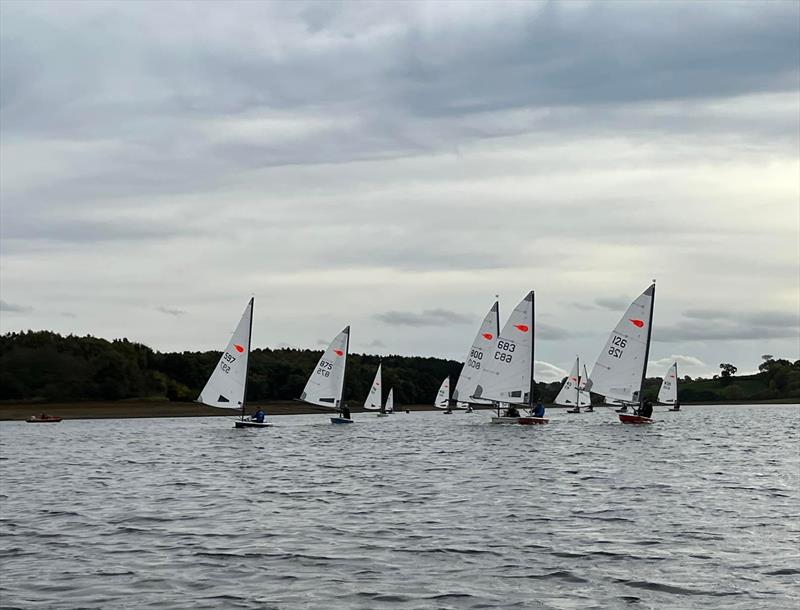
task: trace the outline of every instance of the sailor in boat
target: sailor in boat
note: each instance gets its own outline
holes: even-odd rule
[[[587,406],[585,410],[587,412],[593,412],[594,410],[592,405],[591,404]]]
[[[544,418],[545,414],[545,408],[541,399],[540,399],[537,404],[533,412],[533,417],[540,418]]]
[[[251,415],[251,420],[260,423],[264,423],[264,421],[266,416],[265,412],[260,406],[257,411]]]
[[[472,413],[473,411],[473,409],[471,405],[468,405],[466,408],[465,412],[468,413]]]
[[[653,408],[652,402],[646,400],[636,414],[642,417],[650,418],[652,416]]]
[[[627,404],[623,404],[619,409],[616,409],[616,412],[621,413],[627,413],[628,409],[628,408]]]
[[[673,409],[675,411],[679,411],[680,409],[680,404],[678,399],[677,398],[674,400]]]
[[[519,411],[518,410],[515,405],[511,404],[510,403],[504,414],[504,417],[520,417]]]
[[[386,411],[385,405],[382,404],[380,407],[379,412],[380,414],[384,414],[388,413]]]
[[[448,405],[445,411],[443,412],[446,414],[452,414],[452,409],[448,402]]]
[[[341,417],[345,419],[351,419],[351,414],[349,408],[346,403],[341,407],[340,413]]]

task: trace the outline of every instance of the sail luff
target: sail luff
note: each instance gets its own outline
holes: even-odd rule
[[[249,304],[250,310],[250,315],[248,332],[247,359],[245,365],[244,390],[243,389],[242,408],[241,419],[243,422],[246,409],[245,408],[247,397],[249,362],[251,350],[252,338],[252,327],[254,311],[254,297],[251,297]]]
[[[640,409],[643,405],[645,400],[644,393],[645,380],[646,376],[652,333],[652,323],[655,298],[655,279],[653,283],[650,287],[651,295],[651,299],[649,315],[647,335],[644,359],[642,370],[641,382],[639,394],[639,403]]]

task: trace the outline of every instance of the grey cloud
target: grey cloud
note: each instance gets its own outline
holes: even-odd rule
[[[77,315],[71,312],[65,312],[61,312],[58,314],[62,317],[69,318],[75,318],[78,316]]]
[[[745,311],[710,309],[692,309],[682,312],[686,320],[680,320],[672,326],[654,326],[654,339],[665,342],[696,341],[720,341],[774,339],[786,339],[798,336],[800,332],[800,314],[778,311]]]
[[[594,299],[594,303],[601,308],[617,311],[624,311],[629,306],[631,302],[630,298],[623,297],[609,298],[601,298],[603,297]]]
[[[374,348],[384,348],[387,346],[381,340],[375,339],[367,345],[367,347]]]
[[[28,313],[34,311],[32,306],[13,304],[0,299],[0,311],[10,312],[17,313]]]
[[[728,318],[731,316],[731,312],[726,310],[708,309],[688,309],[683,312],[683,316],[687,318],[698,319],[713,319]]]
[[[536,338],[543,340],[562,340],[570,337],[570,333],[564,329],[559,327],[546,324],[540,322],[536,326]]]
[[[428,326],[436,326],[446,324],[466,324],[472,322],[472,318],[449,310],[441,309],[434,309],[432,310],[425,310],[420,313],[410,312],[394,311],[373,315],[374,319],[390,325],[419,327]]]
[[[172,316],[180,316],[184,315],[188,312],[182,309],[172,308],[163,306],[159,306],[155,309],[162,313]]]

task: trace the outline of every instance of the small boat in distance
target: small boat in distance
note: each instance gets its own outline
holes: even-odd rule
[[[349,347],[350,326],[348,326],[336,336],[322,355],[310,377],[299,400],[314,405],[335,409],[339,412],[339,416],[330,418],[332,424],[346,424],[353,423],[349,410],[343,402],[343,393],[346,363]]]
[[[62,421],[62,417],[50,415],[46,413],[42,412],[39,416],[33,415],[24,420],[28,423],[57,423]]]
[[[520,407],[527,408],[532,412],[534,408],[535,383],[534,378],[534,292],[530,291],[526,297],[520,302],[511,314],[482,367],[475,393],[470,399],[482,399],[498,403],[509,403],[504,417],[499,414],[491,419],[491,424],[520,424],[524,425],[545,424],[549,422],[548,418],[528,416],[510,415]]]
[[[576,361],[571,370],[554,402],[559,405],[566,406],[571,406],[574,408],[566,411],[569,413],[581,413],[581,407],[587,407],[587,412],[591,412],[591,400],[589,392],[585,391],[586,376],[581,377],[580,372],[580,362],[577,356]]]
[[[435,408],[444,409],[443,414],[452,414],[452,410],[450,404],[450,392],[449,375],[443,381],[438,391],[434,404]]]
[[[677,362],[674,362],[669,369],[662,382],[658,396],[658,402],[667,405],[672,405],[668,411],[675,412],[680,411],[680,404],[677,397],[678,389],[677,366]]]
[[[383,406],[382,397],[381,372],[382,364],[379,364],[374,380],[364,404],[364,409],[374,411],[379,411],[377,414],[378,417],[383,417],[387,415],[386,410]]]
[[[264,428],[271,427],[272,423],[245,418],[248,369],[251,343],[254,298],[251,298],[218,363],[200,394],[197,401],[211,407],[237,409],[241,408],[241,419],[234,422],[236,428]]]
[[[627,403],[638,403],[638,409],[634,414],[619,413],[620,422],[627,424],[649,424],[654,422],[649,416],[640,415],[645,404],[644,393],[644,385],[651,338],[655,286],[654,282],[630,305],[611,333],[593,368],[586,390],[603,395],[607,399],[613,399]]]

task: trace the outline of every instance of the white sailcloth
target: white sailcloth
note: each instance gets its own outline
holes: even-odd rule
[[[571,371],[555,400],[556,404],[567,406],[578,406],[582,407],[591,405],[590,394],[582,389],[585,387],[585,378],[579,377],[579,362],[577,358]]]
[[[464,364],[452,395],[453,401],[471,402],[489,405],[490,401],[471,398],[475,393],[480,375],[481,367],[491,354],[499,333],[498,322],[498,304],[496,301],[485,317],[472,344],[465,358]],[[462,408],[461,404],[457,404],[457,408]],[[469,405],[464,404],[463,408]]]
[[[516,307],[501,331],[493,349],[489,351],[489,357],[482,366],[481,373],[473,398],[527,405],[531,404],[529,397],[532,380],[533,338],[534,334],[533,317],[534,294],[532,290]]]
[[[393,413],[394,409],[393,392],[393,388],[390,388],[386,401],[385,408],[386,413]]]
[[[449,376],[444,379],[438,391],[434,404],[434,406],[438,408],[445,409],[449,406],[450,391]]]
[[[646,356],[650,331],[649,326],[654,298],[655,284],[649,287],[631,304],[610,335],[592,370],[588,387],[591,391],[606,397],[628,402],[638,402],[642,378],[646,365]]]
[[[382,364],[379,364],[373,383],[364,405],[364,408],[370,410],[376,410],[380,409],[382,402],[381,371]]]
[[[222,408],[241,409],[245,399],[245,389],[250,347],[250,340],[254,299],[251,298],[218,363],[200,394],[198,401],[209,406]]]
[[[299,400],[320,406],[338,409],[341,404],[349,339],[350,327],[348,326],[337,335],[323,354],[309,379]]]
[[[663,380],[658,396],[658,402],[664,404],[674,404],[677,398],[677,391],[678,387],[677,376],[677,361],[671,365],[671,366]]]

